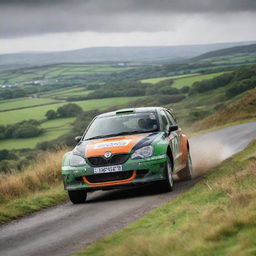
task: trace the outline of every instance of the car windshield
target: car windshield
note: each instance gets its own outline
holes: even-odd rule
[[[156,113],[152,112],[143,112],[139,113],[119,114],[113,116],[101,117],[96,118],[90,126],[84,136],[83,140],[87,140],[92,139],[107,137],[122,135],[139,133],[143,133],[157,131],[159,130],[159,127],[157,118]]]

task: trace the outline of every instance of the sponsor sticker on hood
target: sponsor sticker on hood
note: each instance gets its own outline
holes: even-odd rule
[[[125,153],[129,153],[134,146],[135,145],[142,139],[148,136],[150,134],[146,133],[142,133],[144,134],[128,135],[122,137],[106,138],[100,140],[90,141],[86,147],[85,154],[86,157],[100,156],[104,155],[106,151],[110,151],[112,154]]]
[[[94,146],[95,149],[99,149],[113,147],[119,147],[126,146],[132,141],[130,140],[121,140],[119,141],[104,142],[96,143]]]

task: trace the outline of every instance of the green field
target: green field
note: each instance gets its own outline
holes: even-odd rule
[[[65,127],[71,123],[75,120],[75,117],[71,117],[69,118],[60,118],[52,120],[48,120],[48,121],[42,123],[40,127],[44,129],[55,128]]]
[[[33,148],[39,143],[46,141],[53,140],[66,133],[71,129],[68,127],[63,127],[61,128],[55,128],[45,132],[45,133],[40,136],[32,138],[16,139],[11,139],[1,140],[0,143],[0,149],[5,149],[9,150],[13,149],[32,148]]]
[[[17,98],[19,99],[14,99],[2,101],[0,103],[0,111],[5,110],[19,108],[28,107],[32,107],[38,105],[51,104],[61,102],[54,99],[48,98]]]
[[[49,109],[57,110],[58,107],[63,106],[63,105],[68,103],[69,102],[61,103],[50,105],[35,107],[24,109],[12,111],[0,112],[0,125],[4,125],[11,124],[22,121],[23,120],[32,119],[41,120],[45,119],[45,114]],[[91,110],[94,109],[105,109],[114,106],[122,105],[127,103],[138,99],[142,97],[118,97],[116,98],[111,98],[97,99],[82,101],[72,102],[80,106],[85,111]]]
[[[60,119],[51,120],[43,122],[40,127],[46,130],[42,135],[37,137],[20,139],[10,139],[0,140],[0,149],[7,149],[9,150],[14,149],[31,148],[35,147],[38,143],[55,139],[71,130],[71,124],[76,118],[58,118]],[[32,102],[27,101],[31,104],[31,108],[2,112],[0,112],[0,125],[4,125],[11,124],[22,121],[28,119],[45,120],[45,113],[50,109],[56,110],[59,107],[69,102],[55,104],[36,107],[33,107]],[[86,111],[94,109],[106,109],[110,107],[125,104],[131,101],[137,100],[142,97],[121,97],[117,98],[111,98],[92,100],[73,102],[82,107]],[[15,104],[15,101],[2,103],[5,104],[10,104],[9,106],[13,107],[11,104]],[[30,99],[34,103],[36,99]],[[24,99],[20,101],[24,104]],[[20,106],[18,103],[17,101],[17,105]]]
[[[240,53],[236,54],[233,54],[225,56],[208,58],[198,61],[198,63],[206,64],[210,63],[216,65],[221,65],[226,66],[224,65],[239,64],[247,64],[252,63],[252,64],[256,62],[256,53]]]
[[[197,73],[193,74],[186,74],[174,76],[170,76],[162,77],[153,78],[141,80],[139,80],[143,83],[150,83],[154,84],[159,82],[162,81],[169,79],[178,79],[186,77],[192,77],[198,75]]]
[[[173,82],[173,87],[180,89],[181,88],[186,86],[190,86],[189,87],[195,82],[204,80],[213,78],[221,75],[226,72],[218,72],[216,73],[206,74],[202,75],[198,75],[190,77],[178,79],[175,79],[174,84]]]
[[[94,91],[92,90],[86,90],[86,88],[82,87],[75,87],[73,88],[64,90],[62,89],[54,91],[49,92],[46,94],[41,94],[41,97],[52,97],[57,99],[62,98],[60,99],[65,99],[72,96],[85,96]]]
[[[216,72],[218,73],[204,74],[200,74],[196,73],[192,74],[187,74],[174,76],[164,77],[153,78],[149,79],[141,80],[141,82],[146,83],[150,83],[154,84],[168,79],[172,79],[174,80],[173,87],[174,87],[179,89],[185,86],[191,86],[194,82],[199,81],[205,80],[206,79],[210,79],[223,74],[224,72]]]
[[[103,74],[118,72],[124,71],[132,68],[132,66],[122,66],[106,64],[57,64],[53,65],[49,65],[38,67],[30,68],[15,70],[15,72],[9,72],[11,71],[4,72],[0,74],[0,84],[11,84],[27,82],[35,81],[36,80],[41,81],[45,81],[55,79],[60,77],[62,78],[72,79],[78,76],[92,75]]]
[[[71,126],[71,123],[76,119],[74,118],[60,118],[62,119],[58,119],[47,121],[43,123],[42,122],[41,128],[45,129],[45,132],[41,135],[37,137],[28,138],[20,139],[10,139],[0,140],[0,150],[3,149],[12,150],[12,149],[33,148],[39,143],[46,141],[53,140],[66,133],[70,130]]]

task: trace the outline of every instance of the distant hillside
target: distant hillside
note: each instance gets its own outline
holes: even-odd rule
[[[240,46],[232,47],[224,49],[217,50],[205,53],[199,56],[194,58],[194,60],[201,60],[211,58],[220,57],[237,54],[247,54],[256,53],[256,44],[250,44],[252,45]]]
[[[237,43],[225,43],[211,44],[195,45],[173,46],[140,47],[97,47],[68,51],[57,52],[35,53],[32,52],[24,53],[6,54],[0,55],[0,67],[10,68],[10,66],[29,66],[62,63],[87,63],[120,62],[174,62],[195,57],[210,51],[241,45],[247,45],[253,42],[239,42]]]
[[[256,118],[256,89],[252,89],[252,90],[247,91],[243,96],[234,102],[230,104],[204,119],[193,124],[192,126],[195,130],[206,129],[223,125],[234,122],[239,121]]]

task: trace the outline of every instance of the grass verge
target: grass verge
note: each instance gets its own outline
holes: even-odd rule
[[[67,200],[67,193],[63,189],[63,183],[58,184],[50,187],[46,187],[43,189],[30,194],[15,199],[2,201],[0,204],[0,224],[22,217],[29,214],[57,204],[66,200]]]
[[[26,170],[21,171],[20,173],[12,172],[0,175],[0,223],[4,223],[30,213],[56,204],[67,199],[66,193],[64,192],[62,183],[60,178],[61,160],[64,153],[69,151],[65,148],[58,151],[42,153],[34,163]]]
[[[207,175],[194,187],[174,200],[156,209],[141,219],[121,230],[93,244],[77,254],[78,256],[87,255],[94,256],[99,255],[110,256],[119,255],[133,255],[137,256],[148,255],[160,256],[165,255],[189,255],[193,256],[208,255],[222,255],[251,256],[256,254],[256,243],[255,241],[256,231],[256,140],[255,139],[244,151],[225,161],[219,166],[215,168]]]

